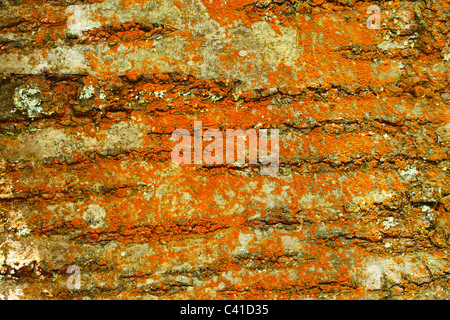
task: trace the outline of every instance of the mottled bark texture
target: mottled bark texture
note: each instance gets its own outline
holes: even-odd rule
[[[450,203],[449,149],[450,141],[450,5],[448,0],[394,1],[304,0],[0,0],[0,298],[9,299],[229,299],[376,299],[449,298]],[[276,176],[263,176],[259,164],[188,165],[172,163],[172,131],[181,128],[192,131],[194,121],[202,121],[203,129],[279,129],[280,167]],[[373,4],[380,9],[380,29],[369,29],[367,8]],[[66,273],[72,265],[80,267],[79,289],[71,282],[76,275]]]

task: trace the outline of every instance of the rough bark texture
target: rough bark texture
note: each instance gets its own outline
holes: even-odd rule
[[[373,299],[450,298],[449,286],[450,204],[450,111],[450,4],[443,1],[261,0],[0,0],[0,297],[34,299],[186,299]],[[175,165],[171,160],[171,133],[179,127],[192,131],[194,121],[203,121],[203,129],[270,128],[280,129],[280,170],[276,176],[260,176],[260,165]],[[81,270],[81,289],[67,289],[68,267],[76,264]],[[381,29],[367,29],[368,7],[373,4],[381,9]]]

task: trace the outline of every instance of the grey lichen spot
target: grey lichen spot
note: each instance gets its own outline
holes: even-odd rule
[[[450,61],[450,53],[444,53],[444,57],[443,60],[446,61]]]
[[[375,265],[371,265],[367,268],[366,273],[366,289],[369,290],[378,290],[382,288],[382,272],[379,266]]]
[[[154,94],[155,96],[161,99],[163,99],[165,94],[166,90],[161,90],[163,91],[155,91]]]
[[[95,205],[89,205],[83,216],[84,221],[89,224],[90,227],[95,229],[101,227],[105,221],[106,213],[105,211],[101,206],[93,204]]]
[[[409,166],[404,170],[400,170],[400,172],[399,172],[401,177],[406,180],[409,181],[415,178],[415,176],[419,173],[415,167]]]
[[[27,235],[31,232],[30,229],[28,229],[27,225],[25,225],[20,229],[19,229],[17,234],[22,237]]]
[[[95,88],[92,86],[85,86],[84,85],[83,90],[79,97],[80,100],[85,100],[90,99],[93,95],[95,91]]]
[[[25,114],[27,114],[29,118],[34,118],[39,116],[43,114],[43,110],[41,106],[41,92],[38,88],[34,87],[29,88],[25,87],[19,87],[15,90],[13,99],[15,107]]]
[[[432,208],[426,205],[425,205],[421,207],[421,211],[426,214],[425,219],[430,223],[432,223],[435,217],[435,214]]]

